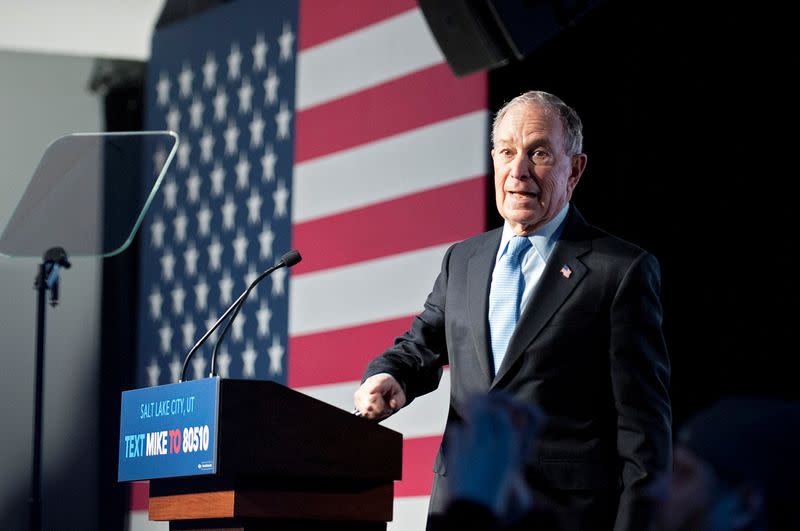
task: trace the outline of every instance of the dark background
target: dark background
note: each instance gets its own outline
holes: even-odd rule
[[[676,429],[691,413],[723,395],[744,394],[800,398],[792,363],[797,352],[792,333],[797,286],[791,255],[795,240],[793,233],[793,137],[794,93],[789,81],[795,60],[781,23],[789,16],[774,6],[699,5],[686,2],[645,2],[611,1],[602,5],[521,60],[489,72],[491,108],[495,112],[505,101],[528,89],[551,91],[576,109],[583,120],[588,165],[572,201],[589,221],[654,253],[661,262],[665,331],[673,365],[671,391]],[[489,197],[490,226],[500,225],[491,191]]]

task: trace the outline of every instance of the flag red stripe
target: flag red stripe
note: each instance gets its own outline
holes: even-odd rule
[[[294,277],[311,272],[401,253],[467,238],[484,230],[485,218],[485,176],[480,176],[342,213],[293,225],[292,244],[303,252],[303,261],[292,270]]]
[[[403,445],[402,480],[395,484],[395,495],[399,497],[410,496],[423,496],[430,495],[433,475],[432,471],[435,457],[443,436],[432,436],[416,438],[405,439]]]
[[[297,163],[353,147],[444,120],[486,108],[488,99],[486,73],[477,73],[460,79],[455,77],[445,62],[320,105],[297,112],[296,128],[295,159]]]
[[[130,483],[130,511],[147,511],[149,508],[149,481],[139,481]]]
[[[408,328],[413,316],[405,317],[299,336],[292,336],[289,340],[288,375],[288,385],[294,388],[360,380],[367,363],[390,345],[393,339]]]
[[[300,17],[300,32],[297,46],[302,50],[381,21],[406,11],[416,8],[416,2],[412,0],[367,0],[301,0],[299,9]]]

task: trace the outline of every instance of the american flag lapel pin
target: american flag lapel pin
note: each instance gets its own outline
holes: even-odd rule
[[[570,267],[566,264],[564,264],[560,270],[561,275],[565,278],[570,278],[572,271]]]

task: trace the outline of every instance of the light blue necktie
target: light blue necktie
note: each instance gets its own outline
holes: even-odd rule
[[[500,258],[495,266],[490,294],[489,319],[492,353],[494,362],[494,373],[497,373],[505,356],[508,344],[516,326],[519,316],[521,294],[524,290],[524,278],[521,271],[521,261],[523,255],[531,245],[530,239],[526,237],[514,236],[508,243],[506,251]]]

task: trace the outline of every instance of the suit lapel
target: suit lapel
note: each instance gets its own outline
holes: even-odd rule
[[[509,342],[507,353],[492,383],[492,388],[499,382],[538,335],[547,323],[567,299],[587,273],[587,269],[579,257],[591,250],[591,241],[586,237],[584,229],[588,226],[576,209],[571,206],[571,212],[566,225],[549,259],[542,276],[525,309]],[[566,265],[570,272],[565,275],[561,270]]]
[[[502,232],[499,228],[490,240],[491,244],[480,247],[469,259],[467,274],[468,296],[468,315],[479,366],[483,380],[487,385],[491,382],[492,372],[489,363],[488,316],[488,301],[491,276]]]

